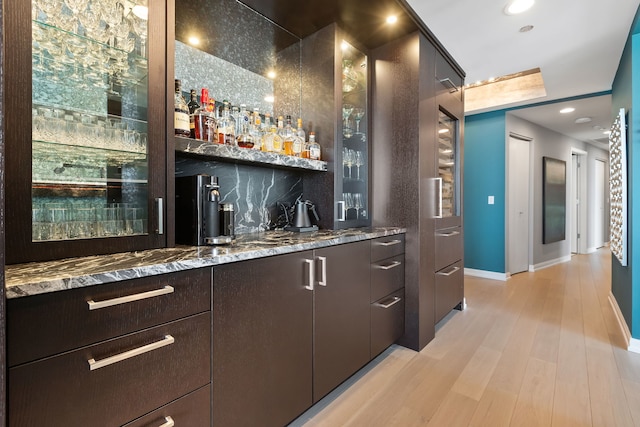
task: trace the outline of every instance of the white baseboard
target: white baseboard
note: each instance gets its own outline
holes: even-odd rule
[[[589,248],[587,248],[586,254],[588,254],[595,253],[597,250],[597,248],[593,247]]]
[[[465,268],[464,270],[464,274],[470,276],[489,279],[494,280],[505,281],[509,279],[510,275],[509,273],[502,273],[475,269]]]
[[[571,255],[567,255],[567,256],[547,261],[533,265],[529,265],[529,272],[533,272],[547,268],[562,263],[571,261]]]
[[[640,353],[640,340],[634,339],[631,336],[631,334],[627,324],[618,305],[614,295],[610,291],[608,298],[611,307],[613,311],[619,326],[627,347],[627,350],[633,352]]]

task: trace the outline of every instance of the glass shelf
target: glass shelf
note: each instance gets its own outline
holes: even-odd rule
[[[304,158],[265,152],[258,150],[242,148],[228,145],[214,144],[204,141],[175,136],[175,151],[187,154],[197,155],[226,161],[257,165],[258,166],[272,166],[280,168],[303,169],[314,171],[327,171],[327,162],[319,160],[313,160]]]

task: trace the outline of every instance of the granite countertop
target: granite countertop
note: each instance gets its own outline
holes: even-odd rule
[[[319,248],[407,232],[404,228],[389,227],[387,228],[357,228],[341,230],[321,230],[316,232],[300,233],[277,231],[239,235],[232,244],[223,246],[181,246],[151,250],[75,258],[44,262],[10,265],[5,267],[5,279],[6,295],[9,299],[113,282],[129,279],[203,267],[207,267],[234,262]]]

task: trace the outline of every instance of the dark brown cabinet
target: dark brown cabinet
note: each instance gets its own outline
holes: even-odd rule
[[[98,2],[87,12],[88,2],[74,2],[71,8],[63,2],[10,0],[5,2],[5,42],[9,46],[3,67],[6,121],[6,176],[11,185],[6,187],[6,262],[10,264],[162,247],[166,245],[163,202],[166,198],[166,79],[165,75],[166,5],[165,1],[149,2]]]
[[[314,293],[314,322],[313,333],[314,343],[313,394],[315,403],[370,361],[370,343],[369,339],[370,321],[369,309],[370,279],[369,265],[370,261],[370,240],[314,250],[314,256],[316,263],[316,279]]]
[[[211,269],[203,269],[172,274],[128,281],[117,284],[91,287],[9,300],[7,313],[9,353],[8,390],[8,426],[44,425],[57,426],[122,425],[170,403],[196,390],[208,387],[211,381]],[[200,414],[211,413],[209,399],[199,409]],[[171,417],[171,411],[165,411],[165,417]]]

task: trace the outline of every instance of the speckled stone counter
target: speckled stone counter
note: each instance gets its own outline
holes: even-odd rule
[[[317,232],[301,233],[278,231],[239,235],[233,244],[222,246],[205,246],[201,247],[187,246],[68,259],[46,262],[11,265],[6,267],[5,274],[6,298],[14,298],[114,282],[129,279],[216,265],[319,248],[402,233],[407,231],[401,228],[358,228],[342,230],[321,230]]]

